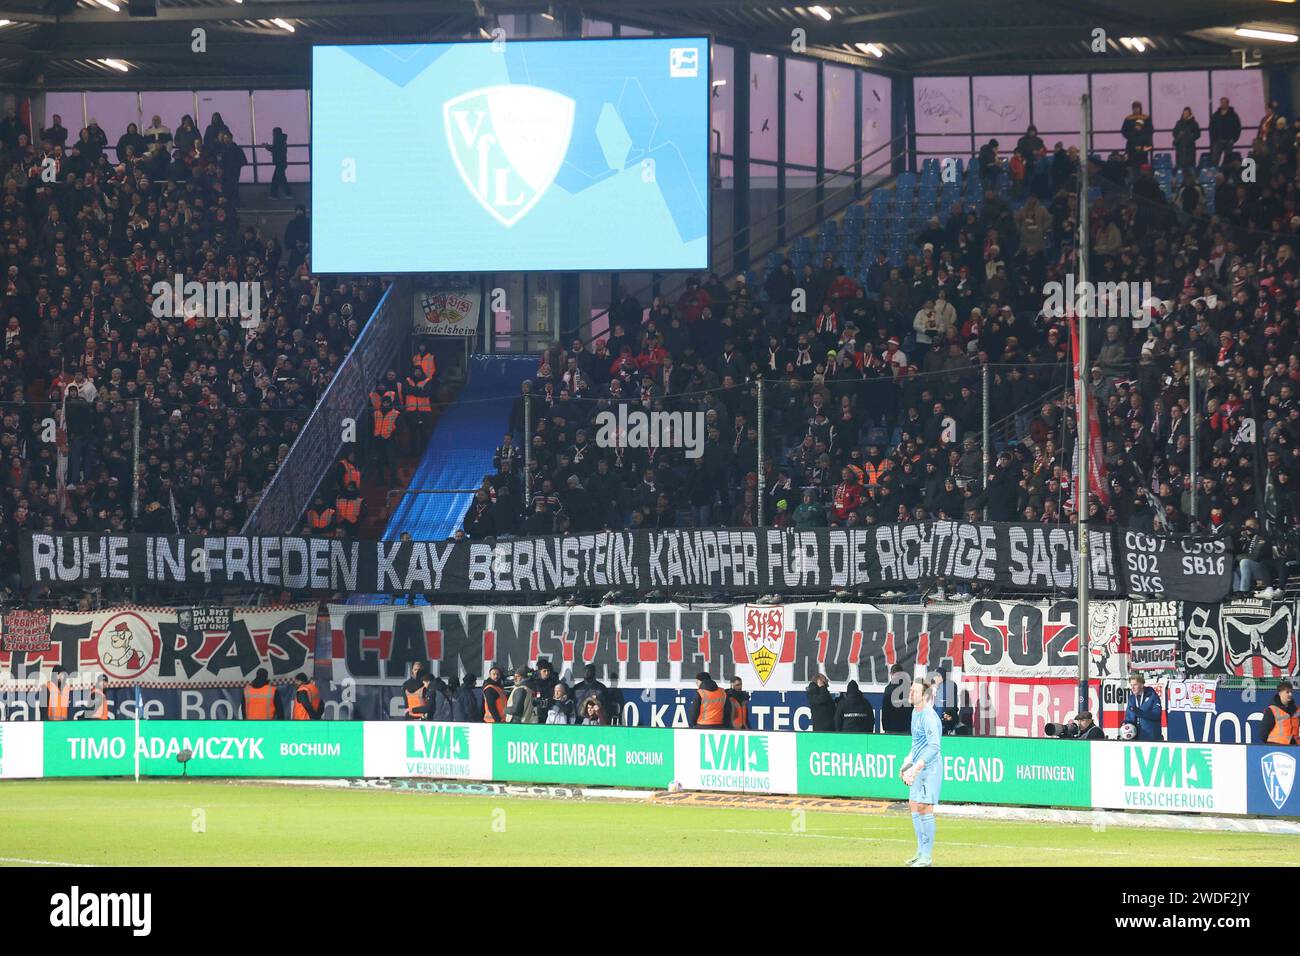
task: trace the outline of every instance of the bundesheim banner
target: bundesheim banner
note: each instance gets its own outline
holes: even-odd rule
[[[415,294],[413,330],[416,335],[469,336],[476,334],[479,326],[481,298],[480,293],[474,290],[426,291]]]

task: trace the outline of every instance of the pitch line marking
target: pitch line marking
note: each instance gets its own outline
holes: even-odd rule
[[[0,863],[9,863],[22,865],[64,867],[91,868],[92,864],[77,863],[69,862],[0,857]]]
[[[717,832],[746,835],[780,836],[802,838],[807,837],[837,840],[854,840],[865,843],[884,842],[911,844],[914,840],[903,838],[879,837],[857,837],[833,834],[812,833],[808,832],[800,833],[780,830],[776,831],[745,829],[711,829],[703,832]],[[1061,847],[1012,845],[951,841],[945,840],[935,846],[950,846],[985,849],[1002,849],[1022,851],[1041,851],[1067,853],[1078,852],[1081,848],[1072,849]],[[1132,852],[1121,850],[1087,849],[1086,852],[1112,856],[1130,856]],[[1177,858],[1222,863],[1222,857],[1191,856],[1181,853],[1176,853]],[[1280,865],[1300,865],[1280,861]]]

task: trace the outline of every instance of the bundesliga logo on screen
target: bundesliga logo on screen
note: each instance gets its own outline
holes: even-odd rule
[[[455,165],[466,187],[484,209],[506,227],[514,226],[535,206],[553,182],[567,153],[575,115],[574,100],[546,89],[524,85],[503,85],[473,90],[445,102],[443,108],[447,139]]]

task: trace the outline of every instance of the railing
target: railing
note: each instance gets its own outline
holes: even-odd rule
[[[344,445],[345,423],[351,419],[358,435],[365,434],[368,392],[396,359],[400,345],[410,334],[413,297],[407,279],[391,283],[350,351],[308,419],[274,478],[265,488],[242,530],[246,534],[283,534],[292,531],[319,484]]]
[[[712,242],[711,249],[716,254],[719,249],[731,249],[730,260],[733,265],[739,253],[744,251],[750,260],[787,244],[792,237],[779,238],[779,229],[772,229],[769,245],[760,247],[759,242],[768,242],[767,238],[756,240],[752,238],[758,226],[771,220],[779,226],[783,216],[797,204],[807,204],[809,192],[818,193],[813,228],[827,215],[833,215],[857,200],[860,185],[872,177],[882,176],[882,170],[891,170],[897,155],[893,147],[906,142],[910,134],[901,134],[818,181],[814,185],[798,190],[799,194],[725,238]],[[588,342],[592,341],[594,325],[602,319],[608,324],[611,306],[595,313],[579,323],[576,334]],[[885,150],[884,160],[856,175],[846,183],[829,192],[824,192],[828,184],[865,166],[872,157],[876,157]],[[653,292],[657,279],[630,293],[639,299]],[[732,245],[747,233],[750,238],[738,248]],[[892,173],[883,174],[882,180],[889,178]]]

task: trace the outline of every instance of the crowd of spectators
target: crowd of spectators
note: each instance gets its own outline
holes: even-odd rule
[[[308,213],[299,205],[281,240],[239,220],[239,174],[246,160],[217,113],[203,133],[186,115],[174,133],[156,115],[142,134],[131,124],[110,149],[107,135],[93,119],[74,138],[56,115],[34,142],[12,107],[0,124],[0,206],[3,350],[0,361],[0,575],[6,600],[18,593],[18,537],[20,530],[219,533],[238,530],[380,297],[378,282],[323,281],[310,274]],[[186,281],[259,284],[258,311],[209,315],[203,306],[161,308],[153,288],[179,274]],[[139,421],[139,501],[133,500],[136,413]]]
[[[939,517],[1060,523],[1075,520],[1073,486],[1076,418],[1071,377],[1070,308],[1051,308],[1048,291],[1077,283],[1078,152],[1059,143],[1050,151],[1031,127],[1006,164],[992,142],[970,164],[984,188],[982,203],[962,203],[922,228],[904,262],[876,253],[861,284],[833,254],[797,274],[787,259],[756,290],[746,276],[693,278],[675,301],[642,302],[621,288],[609,310],[610,335],[546,352],[463,526],[468,537],[616,528],[757,524],[760,493],[764,525],[805,527],[883,523]],[[1150,294],[1124,304],[1118,295],[1090,303],[1090,378],[1107,478],[1088,500],[1088,520],[1144,530],[1198,531],[1236,536],[1238,554],[1253,550],[1261,565],[1238,589],[1272,583],[1300,509],[1295,490],[1300,476],[1300,276],[1294,247],[1300,235],[1296,159],[1299,128],[1271,104],[1246,155],[1233,146],[1241,121],[1225,99],[1210,119],[1213,189],[1198,183],[1185,110],[1176,160],[1185,177],[1170,197],[1152,169],[1151,122],[1138,103],[1123,125],[1127,149],[1087,157],[1091,179],[1089,279],[1095,283],[1149,284]],[[598,415],[618,409],[704,413],[706,426],[703,454],[688,458],[685,448],[626,448],[599,441]],[[987,366],[992,418],[1012,423],[983,480],[981,378]],[[764,381],[765,457],[758,461],[758,380]],[[1197,437],[1199,488],[1193,509],[1190,485],[1192,427]],[[1189,405],[1189,361],[1194,354],[1198,384],[1195,414]],[[532,434],[523,432],[525,400],[531,404]],[[519,439],[531,444],[527,475]]]

